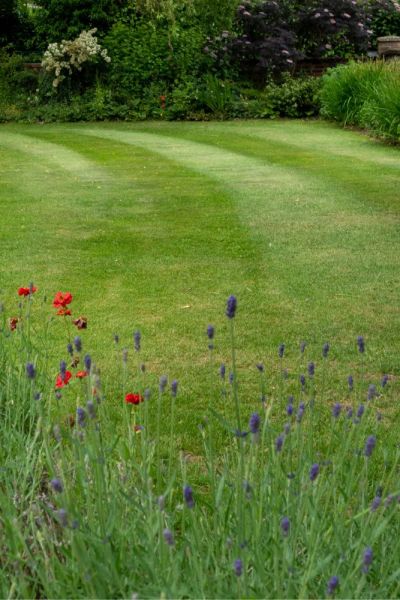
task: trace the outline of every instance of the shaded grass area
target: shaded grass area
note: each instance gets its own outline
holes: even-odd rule
[[[317,363],[317,390],[323,342],[331,342],[331,364],[336,382],[331,401],[344,396],[349,366],[356,368],[355,337],[364,334],[368,350],[366,369],[369,381],[378,382],[383,373],[397,376],[400,351],[398,338],[400,285],[399,278],[400,247],[398,193],[400,166],[398,151],[322,122],[276,122],[103,124],[31,126],[5,126],[0,129],[0,153],[3,184],[0,190],[1,257],[0,271],[6,306],[15,303],[14,289],[33,279],[48,298],[59,289],[74,292],[73,309],[90,317],[83,343],[112,381],[120,363],[112,343],[113,332],[119,332],[122,347],[132,348],[132,330],[140,328],[143,334],[142,360],[147,364],[146,378],[153,384],[164,371],[181,381],[177,429],[178,443],[184,448],[197,449],[198,425],[210,396],[219,407],[225,400],[210,392],[205,328],[210,321],[217,326],[215,363],[229,361],[229,340],[222,305],[231,292],[238,296],[237,336],[239,372],[248,412],[259,406],[258,378],[253,364],[260,360],[266,363],[269,386],[279,386],[277,348],[282,341],[287,345],[284,367],[290,370],[284,393],[299,393],[298,375],[312,358]],[[66,335],[60,323],[53,324],[54,370],[65,353]],[[135,374],[138,360],[130,350],[130,386],[138,386]],[[123,392],[110,386],[109,400],[117,409]],[[303,338],[309,343],[301,365],[297,346]],[[65,394],[65,404],[74,406],[72,395]],[[366,380],[359,395],[367,390]]]

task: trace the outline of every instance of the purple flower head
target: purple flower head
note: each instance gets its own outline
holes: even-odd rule
[[[365,352],[365,342],[363,336],[358,336],[357,340],[357,344],[359,352],[362,354]]]
[[[78,336],[77,335],[74,339],[74,345],[77,352],[80,352],[82,349],[82,342],[80,337]]]
[[[221,379],[225,379],[226,369],[225,365],[223,364],[221,364],[219,371],[219,372]]]
[[[374,384],[370,384],[368,388],[367,399],[369,401],[373,399],[378,396],[377,392],[376,387]]]
[[[283,344],[280,344],[278,350],[278,354],[280,358],[283,358],[285,350],[285,344],[281,343]]]
[[[299,378],[301,386],[304,388],[306,383],[306,379],[304,375],[305,374],[301,374]]]
[[[319,464],[315,463],[316,464],[313,464],[310,470],[309,476],[311,482],[315,481],[319,473]]]
[[[264,365],[261,363],[257,363],[256,367],[258,370],[258,371],[262,373],[263,371],[264,373]]]
[[[315,372],[315,364],[312,362],[311,361],[308,365],[308,374],[311,379],[314,376]]]
[[[67,351],[70,356],[73,356],[73,345],[70,343],[68,343],[67,346]]]
[[[329,580],[327,586],[327,594],[330,595],[334,594],[334,593],[339,585],[339,578],[336,576],[332,576]]]
[[[243,438],[247,437],[247,436],[249,432],[247,431],[240,431],[239,429],[235,429],[234,432],[235,437],[239,438]]]
[[[340,414],[341,410],[342,407],[340,403],[337,403],[333,406],[332,411],[332,415],[334,418],[338,418]]]
[[[237,307],[237,301],[236,296],[232,295],[228,298],[227,302],[226,311],[226,315],[229,319],[233,319],[235,316],[236,311]]]
[[[306,342],[304,341],[303,340],[300,344],[300,350],[301,354],[303,354],[305,350],[306,346]]]
[[[305,409],[305,405],[304,403],[300,403],[297,413],[296,418],[297,422],[299,422],[300,423],[304,414]]]
[[[215,330],[214,326],[210,324],[207,328],[207,335],[208,339],[212,340],[214,338]]]
[[[60,374],[62,379],[63,379],[64,381],[65,377],[67,366],[66,362],[63,360],[61,361],[60,362]]]
[[[159,380],[159,390],[162,394],[164,392],[168,382],[167,376],[163,375],[162,375]]]
[[[163,536],[165,541],[168,546],[173,546],[174,544],[174,539],[173,534],[171,530],[167,528],[166,527],[163,531]]]
[[[234,561],[234,566],[233,564],[234,571],[236,576],[239,577],[242,575],[243,569],[243,563],[241,559],[239,558]]]
[[[347,380],[348,382],[349,391],[352,391],[354,386],[354,380],[352,375],[349,375]]]
[[[84,358],[84,362],[85,368],[88,373],[90,372],[92,363],[91,358],[89,354],[86,354]]]
[[[283,517],[281,520],[280,524],[282,533],[284,536],[288,536],[290,531],[290,521],[288,517]]]
[[[363,404],[360,404],[357,410],[356,416],[360,419],[363,415],[365,410],[365,408]]]
[[[367,547],[364,552],[363,557],[363,564],[362,569],[363,573],[367,573],[371,564],[372,564],[373,558],[373,552],[371,547]]]
[[[256,434],[259,432],[260,426],[260,417],[258,413],[254,413],[250,416],[249,423],[249,427],[250,431],[252,434]]]
[[[134,339],[134,345],[135,351],[139,352],[141,347],[141,333],[138,329],[137,331],[135,331],[133,335]]]
[[[381,503],[381,498],[378,494],[373,500],[371,504],[371,512],[375,512],[379,507]]]
[[[35,367],[33,363],[28,362],[26,365],[26,374],[28,378],[29,379],[33,380],[35,378],[36,372]]]
[[[327,342],[323,345],[322,352],[322,356],[325,358],[327,358],[330,348],[329,342],[328,344]]]
[[[293,404],[288,404],[287,407],[287,414],[288,416],[292,416],[294,411],[294,409]]]
[[[376,444],[376,437],[372,435],[367,438],[364,450],[364,454],[367,458],[371,456]]]
[[[58,478],[54,478],[50,481],[50,485],[54,491],[58,493],[62,493],[63,491],[63,486],[62,481]]]
[[[229,374],[229,383],[232,384],[233,384],[234,380],[234,374],[235,373],[231,372]]]
[[[178,389],[178,382],[177,380],[173,380],[171,384],[171,393],[172,397],[176,397]]]
[[[277,453],[281,452],[283,445],[284,441],[284,437],[282,434],[278,436],[275,441],[275,447]]]
[[[348,419],[352,418],[353,414],[353,410],[352,407],[349,407],[347,410],[346,415]]]
[[[95,405],[93,401],[88,401],[87,404],[86,404],[89,417],[92,419],[96,418],[96,410]]]
[[[86,413],[84,409],[80,407],[78,407],[76,411],[77,415],[77,422],[79,426],[84,427],[86,423],[85,424],[86,418]]]
[[[193,492],[192,488],[188,485],[185,485],[183,489],[183,493],[184,499],[186,506],[190,509],[194,508],[195,502],[193,496]]]
[[[381,387],[384,388],[387,384],[389,380],[389,376],[385,374],[382,378],[381,383]]]
[[[59,522],[62,527],[66,527],[68,524],[68,514],[66,510],[62,508],[55,513]]]

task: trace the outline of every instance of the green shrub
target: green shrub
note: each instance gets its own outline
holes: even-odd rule
[[[324,76],[321,94],[321,112],[323,116],[336,120],[344,124],[357,125],[369,128],[375,133],[392,141],[400,141],[400,62],[395,60],[387,62],[382,61],[358,63],[354,62],[348,65],[335,68]]]

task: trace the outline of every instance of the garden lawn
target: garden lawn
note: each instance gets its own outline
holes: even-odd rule
[[[365,335],[367,383],[379,383],[382,373],[398,376],[400,361],[400,252],[399,217],[400,151],[325,123],[294,121],[242,121],[211,123],[112,123],[0,126],[0,286],[8,314],[17,311],[16,288],[33,280],[39,289],[34,298],[40,314],[52,315],[51,298],[57,290],[73,292],[72,312],[88,316],[89,330],[82,332],[84,346],[111,382],[121,362],[121,348],[129,348],[129,391],[137,391],[136,366],[145,361],[147,381],[154,383],[163,372],[179,380],[177,442],[183,449],[197,449],[197,427],[210,399],[220,408],[224,398],[210,393],[206,328],[209,323],[216,325],[215,372],[221,361],[229,363],[229,333],[224,313],[226,298],[233,292],[238,298],[236,329],[239,377],[248,414],[260,405],[255,362],[264,361],[271,386],[279,366],[277,354],[280,342],[287,344],[283,366],[288,368],[287,392],[299,390],[298,376],[310,359],[316,361],[316,386],[320,385],[321,347],[327,340],[331,345],[329,360],[337,383],[328,400],[343,399],[348,372],[357,373],[356,335]],[[66,338],[63,324],[54,320],[50,334],[54,341],[54,375],[61,358],[66,358]],[[121,388],[110,386],[107,397],[116,414],[123,400]],[[139,328],[143,334],[141,358],[134,355],[132,332]],[[299,341],[308,341],[306,355],[299,357]],[[116,353],[113,338],[114,331],[121,337]],[[47,306],[40,302],[47,295]]]

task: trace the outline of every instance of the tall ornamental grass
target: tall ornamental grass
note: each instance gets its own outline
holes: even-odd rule
[[[324,76],[321,94],[321,114],[327,118],[336,120],[346,125],[354,125],[369,129],[374,134],[393,142],[400,142],[400,60],[384,61],[380,60],[373,62],[354,62],[331,70]]]
[[[296,382],[288,383],[285,345],[279,346],[276,365],[254,364],[254,377],[259,378],[259,396],[244,399],[236,356],[235,319],[242,318],[233,295],[228,300],[225,313],[230,325],[231,353],[224,365],[215,364],[213,354],[217,338],[214,326],[205,327],[205,352],[210,362],[210,385],[204,415],[194,414],[204,451],[196,456],[178,450],[174,442],[175,423],[179,415],[179,383],[161,374],[157,389],[148,388],[146,373],[140,361],[141,334],[135,330],[129,354],[121,352],[121,381],[107,381],[107,373],[102,378],[83,341],[87,319],[70,316],[71,294],[57,292],[50,310],[32,285],[23,289],[18,310],[0,313],[0,412],[1,459],[0,480],[0,596],[11,598],[398,598],[400,590],[400,499],[397,391],[395,381],[385,374],[380,382],[370,382],[364,365],[368,348],[362,336],[355,340],[352,367],[339,404],[331,404],[330,345],[325,342],[318,357],[308,357],[306,343],[299,345]],[[66,340],[65,356],[53,356],[51,338],[57,330]],[[166,419],[170,433],[167,443],[160,435],[160,419]],[[117,414],[107,398],[120,396]],[[71,403],[75,406],[74,414],[67,414]],[[42,324],[36,316],[45,315]]]

